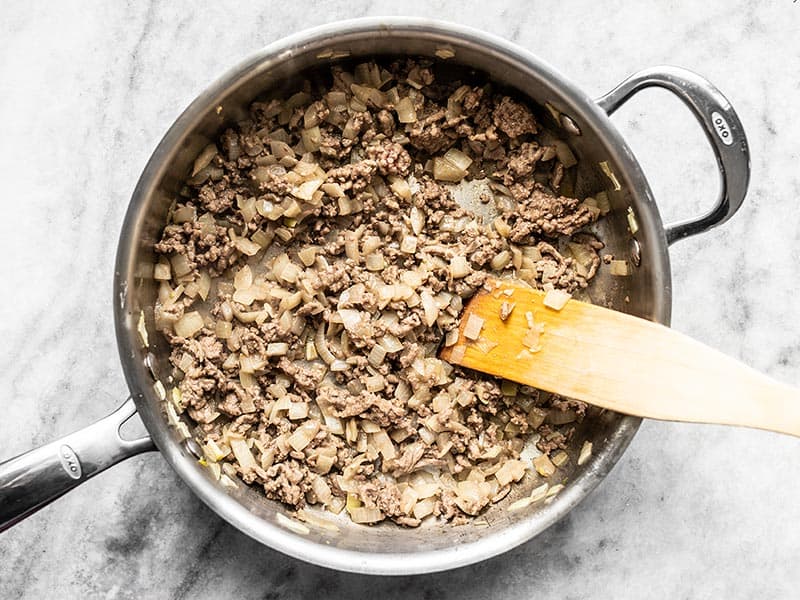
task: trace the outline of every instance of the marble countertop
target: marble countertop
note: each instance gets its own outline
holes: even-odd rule
[[[485,2],[353,0],[346,3],[298,0],[289,4],[264,2],[4,3],[0,23],[0,114],[4,115],[0,156],[4,185],[0,231],[0,278],[4,283],[0,304],[0,384],[7,412],[0,421],[1,457],[10,456],[101,418],[126,397],[112,326],[110,285],[117,238],[130,193],[155,144],[180,111],[212,80],[243,57],[287,33],[331,20],[367,15],[406,14],[450,19],[491,31],[539,54],[593,95],[600,95],[636,69],[663,63],[682,65],[707,76],[727,94],[743,121],[751,144],[753,170],[749,197],[739,216],[722,228],[677,244],[671,251],[674,280],[674,327],[787,383],[800,385],[800,219],[799,120],[800,86],[800,3],[733,1],[642,3],[622,1],[559,3],[508,1],[502,11]],[[623,458],[601,487],[568,517],[532,542],[482,564],[442,574],[399,578],[364,577],[316,568],[267,549],[234,530],[200,503],[156,453],[135,457],[94,479],[0,537],[0,595],[4,598],[364,598],[486,598],[795,597],[800,580],[800,480],[797,476],[800,440],[756,431],[646,422]],[[716,164],[699,129],[682,104],[664,92],[645,91],[613,117],[646,170],[667,222],[700,212],[716,195]]]

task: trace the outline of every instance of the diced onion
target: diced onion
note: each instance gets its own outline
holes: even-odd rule
[[[232,326],[230,322],[222,320],[223,321],[217,321],[215,328],[215,334],[218,338],[222,339],[226,339],[230,338],[232,331]]]
[[[240,372],[252,374],[262,370],[266,365],[266,361],[262,356],[256,355],[247,356],[241,355],[239,359]]]
[[[606,215],[611,211],[611,207],[609,202],[608,195],[604,190],[595,194],[595,200],[600,211],[600,215]]]
[[[422,285],[422,276],[416,271],[409,270],[401,273],[400,278],[401,282],[409,287],[414,291]],[[433,303],[433,299],[431,295],[431,300]]]
[[[443,158],[457,168],[466,172],[472,163],[473,161],[468,155],[455,148],[450,148],[445,154]]]
[[[247,256],[253,256],[259,252],[262,248],[260,245],[246,238],[241,237],[234,239],[234,244],[235,248]]]
[[[448,44],[447,46],[443,46],[436,48],[435,55],[439,58],[443,60],[447,60],[456,56],[454,50]]]
[[[386,334],[377,341],[383,348],[387,353],[393,353],[401,351],[403,348],[403,343],[395,336],[391,334]]]
[[[295,153],[292,149],[287,143],[273,139],[270,142],[270,150],[271,154],[275,156],[279,160],[286,156],[290,156],[294,157]]]
[[[371,105],[378,108],[382,107],[386,102],[386,95],[374,88],[367,86],[363,86],[356,84],[351,84],[351,90],[356,98],[368,106]]]
[[[211,286],[211,278],[207,271],[202,271],[199,276],[196,283],[197,283],[198,294],[199,294],[203,301],[207,300],[208,296]]]
[[[464,359],[466,351],[466,346],[462,345],[456,345],[451,352],[450,357],[451,362],[458,364]]]
[[[307,535],[310,533],[310,529],[306,525],[288,517],[281,513],[276,513],[276,520],[279,524],[296,533],[303,535]]]
[[[160,380],[156,380],[153,386],[158,396],[162,400],[166,400],[166,390],[163,384]]]
[[[532,429],[536,429],[541,426],[545,419],[548,412],[538,407],[532,407],[526,416],[526,420]]]
[[[301,133],[301,138],[304,147],[307,152],[316,152],[320,147],[322,136],[319,126],[315,126],[304,129]]]
[[[303,264],[307,267],[311,266],[315,263],[317,249],[314,247],[306,247],[298,252],[298,256]]]
[[[257,214],[256,203],[256,197],[247,197],[239,196],[237,199],[237,205],[241,212],[245,222],[249,222],[253,220]]]
[[[373,346],[368,355],[368,361],[372,366],[376,367],[382,364],[387,353],[386,349],[382,346],[377,344]]]
[[[247,289],[251,287],[253,283],[253,278],[252,271],[249,266],[245,265],[235,274],[233,284],[235,290],[243,289]]]
[[[570,409],[565,410],[555,409],[550,409],[547,414],[546,421],[551,424],[556,425],[561,425],[573,422],[577,420],[577,415],[575,411]]]
[[[601,169],[611,182],[613,186],[615,191],[621,190],[621,186],[615,174],[609,165],[607,161],[602,161],[598,163]]]
[[[491,261],[491,265],[492,269],[499,271],[503,270],[511,261],[511,253],[507,250],[503,250],[494,256]]]
[[[474,342],[474,346],[478,349],[486,355],[499,345],[498,342],[493,341],[481,336]]]
[[[417,116],[413,101],[409,96],[400,99],[400,100],[395,107],[398,117],[398,121],[401,123],[413,123],[417,121]]]
[[[432,326],[436,321],[439,315],[439,308],[430,292],[426,290],[420,293],[420,297],[424,313],[425,322],[428,327]]]
[[[287,415],[290,420],[295,420],[304,419],[308,416],[309,412],[309,407],[308,403],[304,402],[291,402],[288,411],[288,415]]]
[[[550,487],[548,483],[543,483],[543,484],[534,489],[529,496],[533,502],[540,500],[546,497],[547,494]]]
[[[144,313],[143,309],[139,315],[137,323],[137,331],[141,340],[143,347],[147,348],[149,346],[149,342]]]
[[[389,188],[400,198],[406,200],[410,200],[412,196],[411,188],[407,180],[400,177],[396,177],[392,179]]]
[[[314,420],[309,420],[301,424],[288,439],[287,442],[294,450],[301,451],[309,444],[319,431],[319,423]]]
[[[389,436],[383,429],[371,434],[370,433],[371,441],[383,457],[384,459],[389,460],[394,459],[397,455],[396,450]]]
[[[223,451],[215,441],[211,439],[208,439],[203,447],[203,451],[205,456],[212,461],[217,462],[227,456],[228,452]]]
[[[556,472],[556,468],[546,454],[543,454],[533,459],[533,464],[535,468],[540,475],[544,477],[548,477],[552,476]]]
[[[530,497],[524,497],[508,505],[507,510],[510,512],[521,510],[525,508],[535,501]]]
[[[410,209],[410,221],[412,229],[415,235],[419,235],[422,231],[425,225],[426,218],[422,210],[415,206]]]
[[[293,263],[289,262],[284,268],[278,278],[289,283],[294,283],[297,279],[301,272],[299,267]]]
[[[500,319],[505,322],[509,318],[513,311],[517,303],[511,303],[507,301],[502,301],[499,312]]]
[[[384,257],[381,253],[374,253],[366,256],[365,261],[365,265],[368,271],[380,271],[384,269],[386,265]]]
[[[355,331],[361,323],[362,318],[362,314],[360,311],[353,309],[338,309],[338,313],[342,320],[342,324],[347,331]]]
[[[325,183],[321,185],[321,189],[324,193],[333,198],[340,198],[345,196],[345,193],[340,184],[336,183]]]
[[[363,253],[366,255],[370,255],[382,245],[382,239],[378,236],[367,236],[363,238],[362,245]]]
[[[384,516],[380,509],[373,507],[357,507],[349,510],[350,518],[354,523],[365,524],[375,523],[384,519]]]
[[[436,180],[450,182],[459,182],[467,175],[467,171],[454,165],[453,163],[442,157],[434,157],[433,162],[433,175]]]
[[[519,385],[515,382],[503,380],[501,384],[501,393],[505,396],[511,397],[515,397],[518,393]]]
[[[555,454],[551,460],[556,467],[560,467],[567,462],[569,458],[567,453],[561,449]]]
[[[558,140],[554,143],[556,151],[559,160],[565,168],[569,168],[577,164],[577,160],[569,146],[565,142]]]
[[[433,513],[436,505],[436,500],[433,498],[427,498],[416,503],[413,509],[413,516],[418,519],[422,519],[427,516]]]
[[[571,298],[571,294],[559,289],[551,289],[544,295],[543,304],[547,307],[557,311],[561,311]]]
[[[204,322],[202,317],[196,310],[185,314],[175,322],[174,328],[177,336],[185,338],[191,338],[204,327]]]
[[[627,212],[627,219],[629,226],[630,231],[632,235],[635,235],[639,229],[638,222],[632,207],[628,207]]]
[[[366,390],[370,392],[377,392],[385,388],[385,379],[381,374],[376,375],[365,378],[364,382]]]
[[[584,464],[588,460],[592,453],[592,442],[585,441],[581,448],[577,462],[579,466]]]
[[[288,352],[288,343],[282,342],[273,342],[267,344],[266,355],[270,357],[277,356],[285,356]]]
[[[169,281],[171,278],[171,270],[169,262],[162,262],[160,261],[154,265],[154,272],[153,276],[155,280],[160,281]]]
[[[463,278],[470,274],[471,270],[469,263],[466,257],[460,256],[454,256],[450,261],[450,275],[455,279]]]
[[[414,236],[406,235],[401,242],[400,247],[401,252],[409,254],[415,254],[417,247],[417,238]]]
[[[617,276],[627,276],[630,274],[627,262],[623,260],[611,260],[609,265],[611,274]]]
[[[209,144],[203,149],[194,162],[190,177],[194,177],[211,163],[212,159],[217,155],[218,151],[214,144]]]
[[[258,466],[252,453],[246,442],[243,438],[234,437],[230,437],[229,442],[232,450],[237,461],[244,472],[247,472],[254,469]]]
[[[541,350],[541,346],[539,344],[541,336],[541,330],[537,327],[532,327],[527,330],[521,341],[523,345],[526,346],[529,351],[533,352],[537,352]]]
[[[176,208],[172,215],[172,221],[177,224],[189,222],[193,222],[196,217],[196,209],[191,206],[183,206]]]
[[[186,255],[180,254],[176,254],[171,257],[170,261],[172,265],[172,269],[176,277],[181,277],[188,274],[193,270],[190,264]]]
[[[306,181],[291,190],[291,194],[297,198],[303,200],[308,201],[312,200],[314,194],[321,186],[324,180],[320,179],[311,179],[313,180]]]
[[[333,362],[336,358],[330,350],[328,346],[325,334],[325,324],[321,323],[315,333],[314,342],[317,353],[322,360],[329,365]]]
[[[459,338],[459,333],[457,329],[449,330],[445,336],[445,341],[444,343],[445,347],[449,347],[455,345]]]
[[[475,314],[470,314],[464,327],[463,334],[465,338],[473,341],[478,339],[485,322],[485,319]]]
[[[525,475],[525,463],[520,460],[509,460],[504,462],[500,468],[495,474],[497,480],[501,487],[520,480]]]

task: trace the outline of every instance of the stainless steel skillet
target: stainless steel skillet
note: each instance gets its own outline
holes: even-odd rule
[[[576,440],[591,440],[595,449],[590,461],[565,473],[569,485],[549,504],[539,504],[515,513],[504,509],[519,496],[512,496],[486,513],[486,523],[455,527],[433,523],[412,531],[388,524],[368,528],[341,520],[338,532],[281,518],[287,510],[242,485],[236,489],[222,488],[198,462],[197,446],[169,422],[156,380],[168,385],[168,350],[151,325],[156,288],[152,279],[152,247],[164,223],[166,211],[198,152],[228,124],[243,116],[248,103],[266,90],[291,86],[302,70],[335,61],[385,55],[451,56],[450,61],[485,71],[497,82],[517,89],[541,106],[547,104],[560,113],[559,122],[579,160],[578,194],[607,190],[613,210],[599,231],[610,252],[636,265],[630,278],[599,278],[591,295],[621,310],[669,324],[671,286],[668,246],[681,238],[703,232],[731,218],[743,201],[749,177],[748,147],[740,121],[725,98],[706,80],[681,68],[659,67],[639,72],[601,98],[593,100],[547,64],[525,50],[489,34],[451,24],[410,18],[375,18],[336,23],[288,37],[264,49],[216,81],[185,110],[159,144],[145,168],[132,197],[119,240],[113,295],[118,346],[131,397],[114,413],[89,427],[0,464],[0,528],[7,528],[104,469],[130,456],[157,448],[187,484],[210,507],[236,527],[266,545],[306,561],[341,570],[378,574],[408,574],[437,571],[469,564],[503,552],[537,535],[572,509],[608,474],[636,432],[640,420],[610,413],[586,421]],[[714,149],[721,176],[721,190],[712,210],[701,217],[664,227],[643,172],[608,116],[640,90],[653,85],[678,95],[695,115]],[[138,411],[151,437],[127,442],[118,434],[120,425]],[[143,313],[150,346],[143,348],[137,328]]]

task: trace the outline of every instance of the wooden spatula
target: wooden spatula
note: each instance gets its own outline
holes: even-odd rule
[[[468,304],[462,317],[458,339],[439,353],[443,360],[622,413],[655,419],[745,426],[800,436],[800,390],[781,384],[727,356],[667,327],[619,312],[570,299],[558,310],[545,305],[560,306],[564,300],[557,295],[547,295],[522,284],[503,280],[494,283],[495,291],[478,293]]]

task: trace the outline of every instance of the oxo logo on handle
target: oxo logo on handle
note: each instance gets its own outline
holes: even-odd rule
[[[62,466],[69,476],[74,479],[80,479],[82,475],[82,471],[80,462],[75,452],[70,446],[63,444],[59,450],[59,458]]]
[[[727,122],[721,114],[715,111],[711,113],[711,118],[715,131],[722,142],[726,145],[731,145],[733,142],[733,137],[729,126]]]

